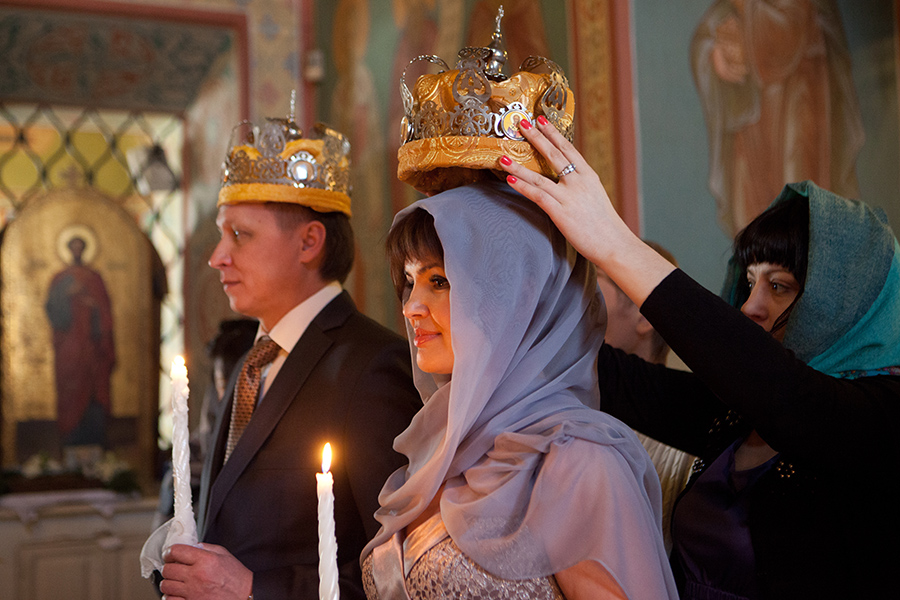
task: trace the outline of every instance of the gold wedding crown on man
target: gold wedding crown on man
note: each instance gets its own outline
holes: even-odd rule
[[[261,127],[244,120],[233,129],[229,152],[223,166],[223,183],[219,192],[218,205],[258,202],[279,202],[299,204],[320,212],[341,212],[351,217],[350,182],[350,144],[342,134],[322,124],[315,124],[310,137],[305,138],[294,117],[295,98],[292,94],[290,115],[286,118],[267,118]]]
[[[520,65],[520,72],[508,77],[502,72],[507,58],[500,26],[504,11],[500,6],[491,43],[486,47],[466,47],[459,51],[456,68],[451,70],[445,61],[434,55],[420,55],[409,62],[401,77],[400,88],[405,113],[401,125],[401,146],[398,152],[398,178],[423,192],[437,192],[481,179],[480,170],[496,169],[499,157],[506,155],[530,169],[551,177],[557,176],[540,154],[520,135],[518,124],[523,118],[531,121],[541,114],[572,142],[574,131],[574,99],[565,74],[555,62],[544,57],[530,56]],[[440,67],[440,73],[420,75],[412,91],[406,85],[406,69],[420,61],[427,61]]]

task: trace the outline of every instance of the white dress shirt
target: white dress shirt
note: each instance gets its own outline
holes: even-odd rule
[[[292,350],[313,319],[318,315],[320,311],[343,291],[340,283],[333,281],[286,313],[272,328],[269,332],[264,331],[261,323],[255,341],[266,335],[276,342],[280,348],[278,355],[263,372],[261,376],[261,389],[258,404],[262,399],[279,372],[288,355]]]

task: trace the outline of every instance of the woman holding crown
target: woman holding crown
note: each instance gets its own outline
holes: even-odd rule
[[[616,384],[604,405],[638,429],[701,457],[673,512],[673,567],[683,600],[834,598],[884,598],[896,596],[897,537],[900,532],[897,426],[900,415],[900,247],[882,213],[806,182],[788,184],[773,204],[738,235],[723,300],[711,294],[640,241],[616,214],[596,173],[544,117],[539,116],[535,124],[522,122],[522,131],[560,175],[558,183],[520,166],[507,155],[499,160],[512,186],[544,209],[579,251],[596,264],[624,290],[694,373],[672,372],[623,354],[600,354],[601,366]]]
[[[463,49],[457,68],[419,78],[414,93],[402,86],[406,107],[399,177],[431,195],[397,214],[387,242],[392,274],[407,319],[416,384],[425,403],[407,430],[394,441],[410,463],[390,476],[379,498],[381,530],[362,552],[364,582],[369,600],[464,598],[592,599],[597,598],[659,599],[677,597],[660,531],[660,487],[652,463],[630,428],[596,409],[599,399],[595,361],[605,321],[592,266],[569,247],[550,219],[491,172],[500,156],[511,153],[539,172],[550,172],[512,125],[514,117],[530,119],[535,112],[551,116],[561,129],[570,133],[574,106],[566,80],[555,64],[543,58],[526,61],[523,71],[508,79],[502,76],[490,48]],[[533,72],[543,65],[550,73]]]

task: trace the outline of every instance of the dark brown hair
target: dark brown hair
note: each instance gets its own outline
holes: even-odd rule
[[[791,311],[804,290],[807,271],[809,244],[809,199],[788,187],[783,199],[760,214],[737,235],[734,244],[734,257],[742,273],[737,298],[737,307],[742,306],[749,296],[749,288],[746,284],[747,268],[755,263],[769,263],[786,268],[797,280],[800,290],[794,301],[776,321],[772,327],[773,332],[785,326]]]
[[[402,300],[404,290],[407,284],[405,269],[406,263],[411,259],[435,258],[443,262],[444,258],[443,248],[434,225],[434,217],[424,209],[418,208],[407,215],[392,228],[386,239],[386,252],[390,268],[390,275],[398,297]]]

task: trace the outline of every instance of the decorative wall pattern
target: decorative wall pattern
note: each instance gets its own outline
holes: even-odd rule
[[[586,159],[597,171],[609,196],[620,211],[622,201],[618,192],[615,149],[615,119],[613,93],[613,64],[609,0],[573,0],[570,20],[572,32],[571,44],[576,58],[574,78],[577,86],[576,123],[577,144]],[[619,157],[620,161],[631,157]]]
[[[0,12],[0,79],[4,97],[10,100],[73,104],[97,107],[178,112],[185,110],[194,99],[213,62],[233,44],[233,33],[225,29],[172,23],[3,8]]]
[[[264,116],[286,114],[291,91],[300,85],[300,51],[304,43],[300,14],[306,4],[313,0],[156,0],[151,3],[138,0],[98,0],[92,3],[92,9],[108,5],[110,14],[139,18],[144,14],[165,15],[167,21],[205,23],[207,19],[204,13],[230,14],[247,19],[247,48],[239,51],[247,53],[249,70],[249,104],[247,117],[255,121]],[[83,3],[76,0],[13,0],[7,4],[38,5],[64,11],[70,9],[74,12],[84,11]],[[171,12],[166,11],[167,6],[173,8]]]

